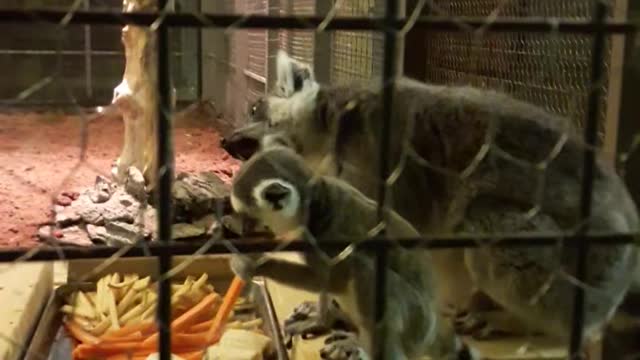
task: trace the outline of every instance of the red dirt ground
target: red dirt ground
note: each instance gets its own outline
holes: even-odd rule
[[[101,117],[90,121],[87,129],[86,160],[81,162],[82,117],[47,114],[0,114],[0,247],[33,246],[38,243],[36,233],[38,226],[50,218],[52,199],[61,191],[79,191],[92,186],[97,175],[109,176],[111,165],[121,151],[123,132],[122,120],[118,117]],[[214,171],[227,182],[240,164],[219,147],[220,136],[211,124],[205,125],[185,122],[176,126],[174,136],[177,171]]]

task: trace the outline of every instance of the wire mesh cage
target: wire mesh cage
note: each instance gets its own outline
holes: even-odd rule
[[[192,260],[203,254],[265,253],[284,250],[301,252],[340,251],[351,245],[349,241],[322,243],[304,241],[280,242],[271,238],[226,239],[220,227],[192,242],[173,241],[177,232],[195,231],[176,202],[200,191],[217,192],[208,187],[212,177],[175,174],[178,150],[198,136],[190,133],[175,141],[173,89],[178,79],[171,66],[176,63],[204,68],[194,70],[205,93],[209,92],[237,125],[246,121],[248,107],[269,93],[274,77],[274,49],[284,49],[302,63],[317,65],[320,55],[328,56],[329,83],[341,84],[370,79],[381,80],[379,139],[378,153],[366,155],[379,158],[375,236],[359,239],[359,246],[375,254],[372,304],[376,322],[382,322],[388,305],[387,292],[390,242],[411,248],[481,247],[487,243],[506,247],[557,246],[559,237],[575,245],[575,282],[583,281],[588,270],[587,255],[593,242],[610,246],[633,243],[636,233],[585,235],[580,227],[576,233],[544,236],[502,236],[498,245],[493,236],[443,237],[387,238],[384,225],[393,169],[389,163],[394,129],[394,85],[397,63],[397,33],[415,28],[428,29],[426,69],[428,82],[450,85],[459,83],[500,90],[574,120],[583,128],[587,145],[596,145],[598,126],[602,137],[609,88],[608,75],[611,70],[611,36],[635,34],[637,27],[629,22],[606,20],[607,11],[616,4],[585,0],[528,2],[522,1],[434,1],[429,8],[431,16],[417,18],[425,1],[408,17],[399,18],[397,0],[335,1],[335,18],[316,17],[318,2],[309,0],[237,0],[200,5],[208,11],[170,11],[167,0],[160,0],[153,11],[129,11],[108,7],[59,9],[0,9],[0,25],[52,24],[66,30],[74,26],[91,26],[91,33],[72,32],[86,48],[72,50],[93,57],[101,40],[90,41],[88,53],[86,45],[103,26],[118,29],[118,35],[102,34],[125,42],[134,30],[140,31],[143,45],[137,48],[137,69],[145,75],[144,85],[127,83],[127,67],[117,69],[124,79],[114,92],[114,106],[121,106],[126,144],[132,141],[126,137],[139,113],[148,114],[146,134],[154,140],[138,151],[144,155],[137,174],[122,165],[132,152],[125,146],[112,170],[121,187],[130,192],[113,201],[126,208],[125,215],[107,209],[100,224],[106,231],[115,226],[117,234],[135,233],[134,240],[121,247],[109,243],[81,248],[60,245],[60,234],[52,231],[47,242],[32,247],[0,250],[0,262],[67,260],[96,258],[108,260],[88,273],[98,273],[123,257],[157,257],[157,301],[152,310],[157,338],[150,343],[158,350],[160,360],[170,359],[175,336],[184,339],[188,337],[172,323],[172,277],[177,271],[171,258],[184,254]],[[592,208],[596,154],[586,145],[581,165],[569,171],[582,174],[579,205],[580,217],[587,222]],[[202,63],[182,61],[172,55],[171,30],[186,26],[198,29]],[[584,349],[585,289],[576,285],[569,348],[572,357]],[[61,186],[49,191],[54,215],[50,225],[78,221],[62,217],[64,203],[82,195],[61,192]],[[72,176],[81,166],[89,167],[87,137],[91,119],[80,113],[80,159],[67,176]],[[111,203],[111,196],[118,192],[99,177],[92,192],[85,194],[93,203]],[[190,203],[184,208],[215,207],[214,219],[221,227],[223,207],[228,205],[215,194],[215,205]],[[318,54],[316,48],[322,31],[331,31],[330,54]],[[374,333],[377,358],[383,358],[387,338],[384,333]],[[489,136],[476,155],[479,163],[494,144]],[[75,88],[85,87],[105,98],[108,90],[74,82]],[[143,234],[156,239],[147,243],[137,225],[147,226],[147,222],[154,224],[153,230]],[[193,76],[183,72],[182,87],[197,87]],[[97,222],[76,227],[78,232],[97,232]],[[152,198],[140,194],[136,185],[153,188]],[[96,64],[90,61],[77,69],[92,74]],[[543,172],[553,159],[552,154],[536,165]],[[212,344],[213,328],[208,323],[206,345]],[[31,93],[21,92],[12,102],[23,102]],[[458,176],[462,179],[474,170],[473,163]],[[209,52],[204,49],[208,39],[216,39]],[[56,98],[54,93],[42,93],[43,98]],[[187,33],[181,39],[188,43],[192,37]],[[174,217],[184,216],[177,227]],[[449,143],[436,150],[445,153]],[[151,99],[146,105],[138,99]],[[230,288],[239,291],[235,281]],[[410,152],[403,147],[403,156]]]
[[[429,55],[427,80],[439,83],[464,83],[504,91],[520,99],[540,105],[550,111],[570,118],[582,129],[585,117],[589,91],[588,82],[590,74],[592,44],[590,36],[585,34],[521,33],[507,33],[484,34],[480,37],[462,33],[453,34],[443,33],[432,34],[426,44]],[[493,1],[435,1],[434,6],[445,14],[452,16],[489,16],[493,13],[499,18],[552,17],[570,19],[589,19],[594,10],[594,2],[587,0],[566,1],[509,2]],[[599,120],[599,138],[604,137],[604,119],[606,115],[607,76],[600,85],[602,90]],[[610,35],[605,38],[606,55],[604,60],[605,72],[609,71],[611,52]],[[613,0],[607,5],[614,10],[616,4]],[[610,10],[609,19],[614,16]]]

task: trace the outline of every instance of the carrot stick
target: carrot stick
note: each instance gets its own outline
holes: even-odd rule
[[[205,331],[208,331],[213,323],[212,319],[194,325],[188,329],[187,330],[188,333],[197,333]]]
[[[181,315],[172,322],[170,327],[172,332],[176,333],[184,331],[191,325],[197,321],[199,316],[203,313],[205,313],[213,306],[214,306],[219,297],[218,293],[211,293],[204,298],[196,305]],[[142,345],[145,349],[151,346],[157,346],[159,335],[155,333],[143,341]]]
[[[66,328],[71,335],[78,340],[83,343],[96,344],[100,342],[101,340],[89,333],[82,329],[82,328],[72,321],[65,321],[64,323]]]
[[[137,341],[141,341],[145,339],[145,338],[142,333],[143,332],[138,331],[137,332],[127,335],[118,337],[112,336],[108,336],[106,335],[101,337],[102,342],[122,342]]]
[[[175,354],[185,360],[202,360],[204,356],[204,351],[196,351],[192,352],[188,352]]]
[[[221,305],[207,333],[207,340],[209,344],[217,342],[221,335],[221,331],[236,301],[244,287],[245,283],[239,276],[235,276],[231,283],[231,284],[224,297]]]
[[[125,353],[109,356],[104,360],[147,360],[148,356],[156,352],[157,351],[151,352],[129,354],[125,354]],[[204,351],[190,351],[188,352],[171,352],[174,354],[185,360],[202,360],[204,355]]]
[[[91,359],[97,357],[103,357],[111,355],[116,355],[120,353],[133,353],[141,350],[140,342],[135,341],[133,342],[119,342],[109,343],[105,342],[97,344],[82,344],[76,347],[73,352],[73,355],[80,359]]]
[[[208,345],[207,341],[206,332],[202,332],[194,334],[180,333],[173,333],[171,337],[171,344],[172,350],[179,347],[183,348],[185,347],[192,348],[206,348]],[[141,345],[140,350],[145,351],[149,350],[154,351],[158,348],[158,341],[145,341],[151,338],[147,338]]]
[[[151,321],[152,322],[145,322],[137,323],[121,327],[120,329],[116,329],[110,330],[101,336],[101,338],[108,337],[120,337],[124,336],[129,335],[138,331],[144,334],[155,329],[155,323]]]

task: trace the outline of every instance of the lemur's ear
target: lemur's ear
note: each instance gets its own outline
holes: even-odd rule
[[[312,65],[300,62],[292,58],[283,50],[278,50],[276,61],[277,74],[276,85],[282,96],[288,97],[308,86],[314,84],[315,80]]]

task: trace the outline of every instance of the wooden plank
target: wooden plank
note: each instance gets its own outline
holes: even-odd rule
[[[0,358],[6,360],[13,360],[19,358],[37,324],[41,311],[48,300],[52,291],[53,275],[53,264],[49,262],[33,262],[29,263],[22,263],[0,264],[0,315]]]

